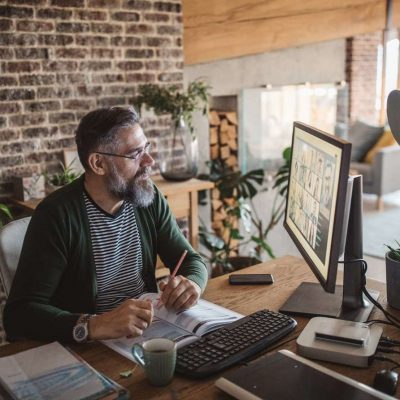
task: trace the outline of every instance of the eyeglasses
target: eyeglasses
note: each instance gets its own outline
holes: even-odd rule
[[[133,160],[137,160],[142,158],[144,154],[149,154],[149,151],[150,153],[152,147],[150,142],[147,142],[143,148],[135,150],[134,154],[130,156],[111,153],[105,152],[95,152],[98,154],[112,156],[130,159]]]

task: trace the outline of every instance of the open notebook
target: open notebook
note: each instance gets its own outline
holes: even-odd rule
[[[142,300],[150,299],[153,303],[155,314],[152,324],[145,330],[142,336],[133,338],[125,338],[106,340],[102,342],[119,353],[132,360],[131,349],[134,343],[140,343],[152,338],[168,338],[175,341],[179,347],[187,344],[197,339],[203,335],[225,324],[230,323],[242,317],[242,315],[207,301],[200,299],[196,305],[189,309],[179,312],[169,311],[163,305],[158,309],[155,307],[161,294],[155,293],[145,293],[138,298]]]

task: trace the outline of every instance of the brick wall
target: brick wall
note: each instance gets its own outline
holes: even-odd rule
[[[382,40],[382,32],[375,32],[354,37],[347,40],[346,71],[346,81],[349,82],[349,116],[350,120],[361,119],[372,124],[379,124],[379,111],[375,109],[377,65],[377,54],[378,46]]]
[[[181,1],[130,0],[0,0],[0,198],[12,194],[11,177],[54,170],[62,156],[62,149],[74,146],[74,132],[80,118],[91,109],[106,106],[131,104],[139,84],[147,83],[172,84],[182,85],[183,76],[182,25]],[[146,134],[153,142],[157,136],[162,138],[161,145],[168,143],[168,118],[147,117],[143,122]]]

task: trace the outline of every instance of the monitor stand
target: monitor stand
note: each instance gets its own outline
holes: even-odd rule
[[[344,253],[344,261],[343,286],[336,286],[335,293],[328,293],[317,283],[302,283],[295,291],[280,310],[280,312],[292,315],[332,317],[360,322],[366,321],[373,308],[373,304],[365,298],[363,291],[366,281],[365,273],[362,262],[353,260],[359,260],[363,258],[362,218],[362,177],[359,175],[351,178],[353,182],[352,187],[348,221],[346,232],[341,233],[346,239]],[[369,290],[370,295],[377,301],[379,292]]]
[[[320,316],[337,318],[347,320],[362,322],[366,321],[373,308],[373,304],[363,297],[364,303],[361,307],[354,309],[342,306],[343,296],[343,286],[336,286],[336,293],[326,293],[319,283],[304,282],[300,285],[281,308],[280,312],[291,315],[296,315],[310,317]],[[369,290],[369,292],[374,299],[377,300],[380,292]]]

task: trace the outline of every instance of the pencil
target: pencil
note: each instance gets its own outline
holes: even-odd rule
[[[173,279],[176,275],[182,263],[188,252],[189,251],[185,250],[184,251],[181,256],[172,273],[169,278],[169,279]],[[161,295],[156,306],[157,309],[161,304]]]

